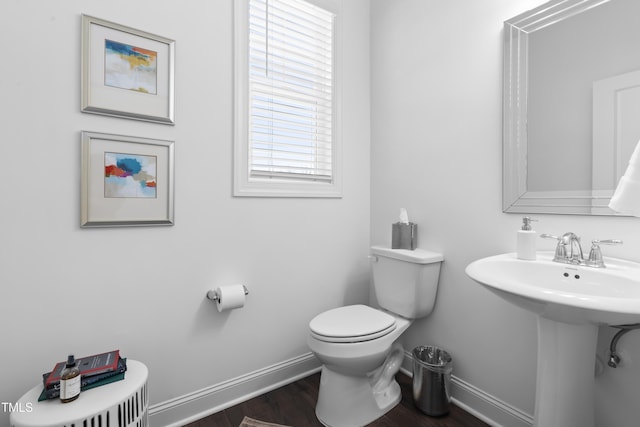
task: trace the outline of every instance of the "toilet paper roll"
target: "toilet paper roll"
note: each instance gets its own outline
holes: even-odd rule
[[[219,287],[215,290],[219,298],[216,302],[217,308],[219,312],[232,309],[244,307],[245,301],[245,295],[244,286],[240,284]]]

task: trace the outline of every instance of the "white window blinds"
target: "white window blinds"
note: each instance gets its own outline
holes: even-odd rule
[[[249,0],[249,13],[248,104],[249,109],[248,150],[249,173],[251,177],[302,180],[329,181],[333,179],[333,64],[333,36],[334,14],[302,0]]]

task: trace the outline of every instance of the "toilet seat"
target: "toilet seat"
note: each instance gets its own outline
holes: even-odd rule
[[[316,339],[327,342],[338,343],[353,343],[367,341],[382,337],[396,329],[396,319],[392,316],[382,311],[363,305],[350,305],[329,310],[318,315],[310,321],[309,325],[311,334]]]

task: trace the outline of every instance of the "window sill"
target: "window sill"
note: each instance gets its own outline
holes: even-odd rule
[[[271,179],[235,179],[233,197],[262,197],[285,198],[342,198],[342,190],[337,182],[306,182],[281,180],[275,181]]]

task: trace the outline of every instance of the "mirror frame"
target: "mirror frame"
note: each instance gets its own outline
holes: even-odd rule
[[[504,22],[503,125],[503,212],[512,213],[535,213],[601,215],[617,215],[607,206],[614,190],[608,191],[529,191],[527,187],[527,114],[528,92],[528,35],[546,27],[560,22],[580,13],[610,1],[611,0],[552,0],[538,7],[519,15]]]

